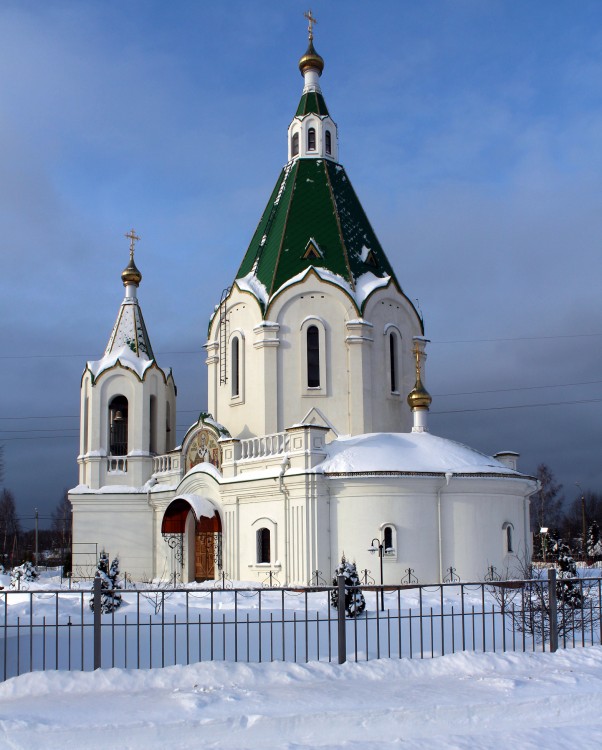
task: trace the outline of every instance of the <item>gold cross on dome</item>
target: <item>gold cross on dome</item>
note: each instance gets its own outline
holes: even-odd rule
[[[308,28],[309,40],[312,41],[313,39],[313,25],[318,22],[313,16],[310,8],[308,11],[304,13],[304,17],[308,20]]]
[[[132,228],[129,233],[124,234],[126,238],[130,239],[130,257],[133,261],[135,245],[135,242],[140,240],[140,237],[136,235],[135,230]]]

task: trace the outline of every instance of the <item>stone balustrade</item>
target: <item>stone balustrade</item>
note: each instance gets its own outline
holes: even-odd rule
[[[178,454],[170,453],[153,457],[153,473],[156,474],[174,471],[179,471],[180,469],[181,456]]]
[[[109,456],[107,459],[107,473],[127,473],[127,457],[123,456],[122,457],[118,457]]]
[[[240,456],[241,460],[250,459],[267,458],[282,455],[291,449],[290,435],[287,431],[272,434],[240,440]]]

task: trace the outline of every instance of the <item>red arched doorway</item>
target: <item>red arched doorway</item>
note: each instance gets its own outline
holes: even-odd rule
[[[196,495],[175,498],[167,508],[162,519],[161,533],[165,541],[173,551],[174,562],[181,572],[177,577],[188,580],[202,581],[215,579],[215,567],[222,568],[222,527],[219,513],[209,501]]]

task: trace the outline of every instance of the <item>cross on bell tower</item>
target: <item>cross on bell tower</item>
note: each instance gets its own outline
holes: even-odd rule
[[[140,237],[136,235],[135,231],[133,228],[124,236],[130,240],[130,260],[134,260],[135,243],[140,240]]]

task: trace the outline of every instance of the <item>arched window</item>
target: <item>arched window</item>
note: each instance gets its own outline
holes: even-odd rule
[[[171,409],[169,401],[166,401],[166,423],[165,427],[166,433],[166,451],[172,450],[173,446],[171,420]]]
[[[299,133],[297,132],[292,135],[291,144],[291,156],[295,156],[299,154]]]
[[[270,536],[270,530],[264,527],[257,530],[256,534],[257,552],[257,563],[259,564],[271,562]]]
[[[385,526],[383,532],[383,542],[385,555],[388,551],[390,554],[394,551],[393,536],[393,530],[391,526]]]
[[[506,553],[513,553],[513,538],[512,531],[513,533],[513,528],[511,524],[507,524],[505,530]]]
[[[314,128],[309,128],[307,132],[307,147],[308,151],[315,151],[316,147],[316,132]]]
[[[123,396],[115,396],[109,404],[109,453],[113,456],[123,456],[128,454],[128,400]]]
[[[236,335],[232,340],[231,345],[231,393],[232,397],[236,397],[240,395],[240,343],[239,339]]]
[[[331,133],[328,129],[325,132],[325,150],[327,154],[331,154],[332,152]]]
[[[398,392],[397,371],[397,363],[398,359],[397,352],[397,339],[395,333],[391,332],[389,335],[389,365],[390,387],[391,392]]]
[[[310,388],[320,387],[320,362],[319,339],[319,329],[314,325],[307,327],[307,386]]]

